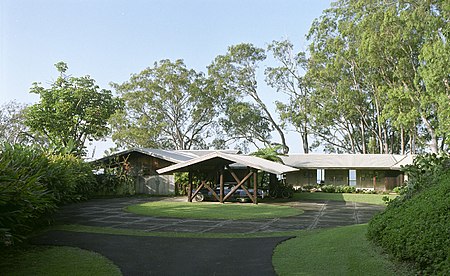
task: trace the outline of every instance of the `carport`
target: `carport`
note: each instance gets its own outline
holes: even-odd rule
[[[295,168],[253,156],[230,154],[219,152],[214,152],[209,154],[157,170],[158,174],[172,174],[178,172],[188,172],[189,178],[188,202],[192,202],[192,200],[202,188],[207,188],[218,202],[223,203],[233,195],[239,188],[243,189],[254,204],[257,204],[257,182],[258,170],[259,170],[279,175],[298,170]],[[219,176],[219,195],[208,185],[206,181],[202,180],[200,186],[192,193],[193,187],[192,174],[196,172],[217,172]],[[224,194],[224,170],[228,171],[237,183],[227,194]],[[246,167],[248,172],[245,176],[240,178],[231,167],[232,163],[242,167]],[[247,188],[243,184],[250,180],[253,177],[253,194],[251,194]]]

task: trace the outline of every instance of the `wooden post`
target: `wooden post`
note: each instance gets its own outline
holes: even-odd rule
[[[221,203],[225,202],[223,201],[224,197],[224,170],[222,167],[220,170],[219,185],[220,183],[220,203]]]
[[[190,170],[188,173],[188,183],[189,181],[188,188],[188,202],[192,202],[192,191],[193,187],[192,182],[192,174]]]
[[[257,174],[258,176],[257,170],[254,170],[253,173],[254,183],[253,183],[254,185],[253,189],[254,189],[253,193],[254,199],[253,203],[256,204],[258,204],[257,199]]]

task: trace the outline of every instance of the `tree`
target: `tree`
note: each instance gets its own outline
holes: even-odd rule
[[[280,114],[283,121],[292,124],[296,130],[301,136],[304,153],[309,153],[309,145],[308,136],[310,133],[310,94],[308,85],[301,72],[306,68],[307,60],[304,52],[294,53],[294,45],[288,40],[282,41],[273,41],[268,47],[268,52],[271,52],[276,61],[279,63],[279,67],[269,67],[265,69],[266,80],[267,84],[277,90],[277,92],[283,92],[289,96],[289,103],[276,102],[277,109]]]
[[[334,3],[312,26],[308,37],[311,42],[309,49],[310,55],[306,77],[311,81],[313,87],[314,133],[326,143],[332,151],[338,149],[350,152],[400,153],[420,151],[423,146],[429,143],[429,149],[434,152],[443,149],[447,134],[445,119],[448,113],[449,101],[445,83],[448,83],[449,69],[442,64],[436,58],[448,59],[448,4],[441,0],[425,1],[377,1],[373,2],[340,0]]]
[[[78,77],[66,76],[67,64],[63,62],[58,62],[55,66],[60,74],[56,81],[51,84],[50,88],[43,88],[40,83],[34,83],[29,93],[34,93],[40,96],[40,102],[27,108],[25,124],[37,135],[42,135],[48,140],[50,144],[66,152],[68,148],[74,153],[78,155],[84,155],[85,142],[100,139],[109,133],[109,128],[107,123],[112,114],[121,108],[121,102],[117,98],[113,96],[111,91],[99,88],[90,76]]]
[[[4,143],[13,144],[26,144],[30,142],[31,138],[28,133],[28,129],[24,123],[25,120],[24,115],[24,111],[26,106],[13,101],[4,104],[0,108],[0,144]]]
[[[212,134],[216,116],[216,96],[213,89],[203,74],[187,68],[182,60],[177,60],[173,62],[169,60],[163,60],[155,62],[154,66],[147,68],[139,73],[131,76],[130,80],[121,84],[112,85],[121,96],[125,104],[125,109],[114,115],[111,121],[114,131],[112,138],[118,146],[139,147],[151,147],[175,149],[202,149],[207,147],[207,139]]]
[[[252,116],[259,114],[259,118],[255,120],[236,120],[234,119],[246,117],[246,113],[234,117],[226,116],[222,122],[228,123],[228,129],[233,128],[235,129],[227,133],[232,134],[231,138],[240,139],[238,138],[252,137],[266,145],[271,144],[270,139],[270,132],[272,129],[276,130],[280,137],[284,153],[289,151],[284,134],[283,129],[275,120],[265,104],[261,99],[258,92],[258,87],[256,77],[259,64],[267,58],[264,49],[258,48],[251,44],[243,43],[236,45],[230,46],[226,54],[217,56],[210,66],[208,66],[208,73],[214,84],[216,91],[222,95],[221,107],[225,115],[233,114],[240,111],[248,112],[250,107],[261,111],[251,111]],[[256,128],[255,121],[264,121],[270,123],[270,129],[266,123],[258,125],[265,128]],[[247,103],[249,98],[254,101],[251,103]],[[237,108],[243,106],[244,104],[247,109]]]

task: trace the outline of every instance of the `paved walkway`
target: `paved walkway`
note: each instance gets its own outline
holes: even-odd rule
[[[364,223],[368,222],[375,213],[383,210],[383,206],[360,203],[349,203],[333,201],[314,201],[290,202],[289,205],[303,209],[304,213],[300,215],[283,218],[256,220],[214,220],[147,217],[126,212],[122,209],[129,205],[152,201],[164,200],[173,201],[186,201],[186,197],[168,198],[144,198],[135,197],[131,198],[100,199],[66,206],[57,214],[56,223],[119,228],[141,230],[149,232],[175,232],[214,233],[244,233],[267,232],[275,232],[343,226]]]

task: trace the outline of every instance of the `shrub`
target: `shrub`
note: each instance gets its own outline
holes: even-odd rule
[[[10,243],[11,239],[18,240],[23,238],[22,234],[30,230],[32,225],[36,224],[44,214],[54,211],[57,206],[52,195],[48,190],[45,182],[43,181],[46,177],[46,171],[50,164],[46,156],[40,151],[34,148],[15,145],[14,146],[5,144],[0,150],[0,238],[6,243]]]
[[[90,197],[96,188],[96,180],[90,164],[85,162],[78,157],[68,154],[62,154],[58,155],[49,155],[50,165],[47,169],[46,177],[45,179],[47,187],[52,194],[58,204],[62,204],[77,201],[84,200]]]
[[[352,186],[341,186],[327,185],[323,185],[321,188],[322,192],[331,193],[354,193],[356,192],[356,188]]]
[[[4,144],[0,148],[0,237],[5,243],[9,243],[13,240],[21,240],[24,234],[44,223],[49,223],[47,216],[56,210],[58,205],[88,198],[96,186],[95,179],[90,165],[77,157],[70,155],[49,155],[34,147]]]
[[[306,192],[312,192],[310,191],[314,192],[318,190],[319,186],[320,185],[309,184],[301,186],[299,189],[295,190],[297,191]]]
[[[420,157],[409,170],[413,172],[410,176],[406,192],[389,203],[385,211],[377,215],[370,221],[368,231],[368,238],[381,246],[389,253],[400,260],[413,263],[425,274],[444,274],[450,271],[450,260],[449,256],[450,240],[448,236],[448,230],[450,226],[449,214],[450,210],[450,171],[445,160],[435,160],[449,158],[428,155],[424,157]],[[423,163],[424,160],[434,165],[429,166]],[[429,177],[425,179],[421,174]]]
[[[134,180],[126,166],[121,162],[115,160],[108,164],[102,164],[97,167],[96,182],[97,186],[92,193],[98,196],[113,195],[131,195],[135,194],[135,184]]]

